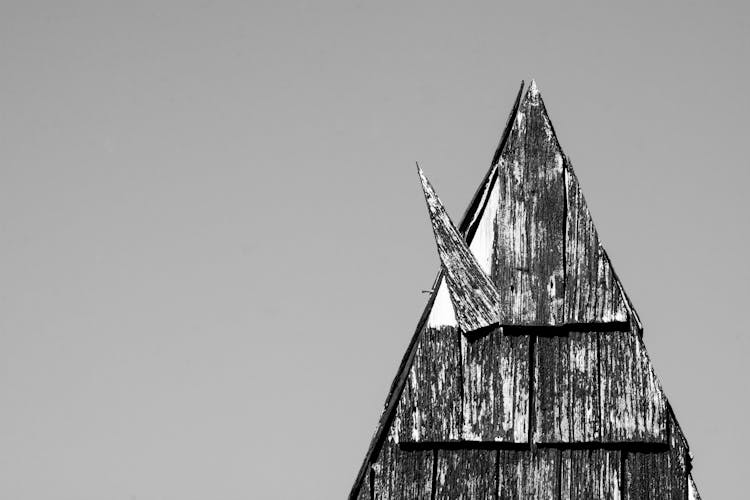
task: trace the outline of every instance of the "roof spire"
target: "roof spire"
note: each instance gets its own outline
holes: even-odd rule
[[[486,328],[497,323],[499,310],[498,293],[494,285],[478,264],[463,238],[450,219],[441,202],[418,163],[417,168],[428,208],[439,255],[445,272],[449,293],[460,329],[466,334]]]

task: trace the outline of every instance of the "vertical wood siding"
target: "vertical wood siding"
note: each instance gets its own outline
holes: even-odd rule
[[[393,432],[399,442],[423,442],[456,441],[460,439],[462,423],[461,369],[460,334],[458,329],[450,327],[433,328],[425,327],[420,335],[415,356],[397,408]]]
[[[598,449],[593,450],[566,450],[562,452],[561,479],[561,500],[588,500],[592,499],[611,500],[621,500],[621,452]]]
[[[503,335],[500,329],[496,329],[488,335],[473,340],[462,337],[463,385],[463,439],[469,441],[482,441],[523,443],[528,442],[529,368],[529,335],[511,336]]]
[[[538,443],[585,442],[598,441],[600,436],[600,416],[598,354],[598,333],[572,332],[566,336],[538,337],[536,341],[535,356],[535,419],[534,441]]]
[[[381,449],[378,459],[373,466],[374,481],[373,498],[377,500],[430,500],[432,495],[433,461],[433,451],[404,451],[388,440]]]
[[[528,325],[555,325],[563,322],[564,299],[563,238],[565,218],[563,160],[562,155],[536,86],[532,86],[525,96],[515,120],[498,166],[499,198],[496,251],[493,279],[500,295],[500,321],[505,324]]]
[[[667,442],[666,402],[641,340],[634,332],[610,332],[600,334],[600,345],[602,440],[608,442]]]
[[[496,487],[496,463],[497,451],[491,450],[464,449],[466,450],[438,450],[435,484],[436,491],[435,499],[458,500],[494,500]]]
[[[623,322],[628,320],[627,308],[619,286],[614,275],[609,259],[600,244],[598,236],[577,179],[568,162],[566,161],[565,176],[566,198],[566,226],[565,251],[566,257],[565,318],[568,323]]]
[[[560,451],[553,449],[538,449],[537,452],[501,450],[499,454],[498,467],[498,496],[499,500],[534,499],[558,499],[560,484]]]

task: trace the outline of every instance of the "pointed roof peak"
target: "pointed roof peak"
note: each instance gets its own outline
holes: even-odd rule
[[[527,91],[526,100],[530,102],[535,104],[539,102],[541,98],[541,95],[535,80],[532,79]]]

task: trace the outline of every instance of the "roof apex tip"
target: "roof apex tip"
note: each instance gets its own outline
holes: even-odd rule
[[[532,78],[529,87],[528,92],[531,97],[535,97],[538,96],[539,92],[535,79]]]

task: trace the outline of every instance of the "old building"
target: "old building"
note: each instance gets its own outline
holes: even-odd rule
[[[524,94],[522,85],[491,166],[458,226],[453,224],[421,168],[419,172],[442,266],[428,303],[389,392],[383,414],[351,492],[350,499],[517,498],[572,499],[700,499],[691,476],[691,458],[685,438],[652,367],[643,340],[643,327],[600,241],[570,162],[562,151],[534,81]]]

